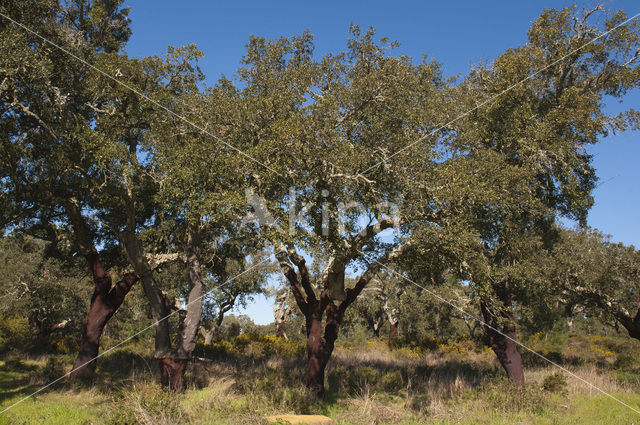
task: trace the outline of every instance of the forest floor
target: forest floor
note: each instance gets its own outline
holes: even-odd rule
[[[188,376],[189,387],[185,394],[178,395],[162,391],[157,382],[157,371],[149,354],[140,349],[123,349],[100,358],[97,381],[90,387],[73,387],[66,383],[53,386],[0,415],[0,424],[226,424],[266,424],[265,416],[285,413],[326,415],[341,424],[640,424],[640,414],[577,379],[558,374],[558,369],[525,355],[527,388],[518,388],[506,381],[490,350],[483,348],[470,349],[468,344],[442,344],[430,350],[409,347],[391,348],[383,342],[371,341],[355,346],[338,346],[327,370],[328,391],[323,401],[315,401],[302,386],[304,346],[300,343],[280,341],[270,337],[241,337],[217,344],[198,353],[212,360],[199,360],[190,366]],[[543,340],[538,334],[538,349],[590,383],[640,411],[640,373],[636,363],[624,352],[632,347],[627,337],[569,336],[560,344]],[[73,359],[63,355],[26,358],[13,354],[0,361],[0,409],[6,408],[69,370]],[[528,343],[536,346],[535,338]]]

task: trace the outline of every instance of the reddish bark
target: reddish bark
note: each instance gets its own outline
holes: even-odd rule
[[[137,274],[130,272],[125,274],[122,280],[112,286],[111,276],[104,268],[100,260],[98,253],[94,251],[85,255],[94,279],[94,292],[92,297],[86,325],[81,340],[79,352],[72,369],[70,377],[92,379],[97,365],[95,359],[98,355],[100,340],[105,326],[124,300],[127,294],[138,279]]]
[[[276,253],[282,271],[288,281],[297,304],[306,320],[307,338],[307,385],[311,392],[319,397],[324,396],[324,378],[326,366],[333,351],[339,328],[342,323],[346,309],[352,304],[385,262],[396,258],[410,245],[402,245],[386,255],[382,262],[376,261],[368,267],[351,289],[336,291],[336,288],[344,288],[344,281],[335,282],[330,280],[335,276],[339,279],[344,279],[344,270],[328,270],[323,280],[323,290],[317,297],[309,278],[309,274],[304,258],[296,253],[294,249],[282,250]],[[342,261],[330,261],[329,266],[345,268],[349,259],[357,254],[357,250],[348,255],[342,255]],[[290,258],[297,267],[300,278],[289,262]],[[326,313],[326,319],[324,331],[322,336],[322,318]],[[340,292],[339,300],[333,296],[336,292]],[[380,225],[379,229],[384,230]]]
[[[391,340],[395,339],[398,335],[398,322],[396,321],[391,323],[390,322],[389,339],[390,340]]]
[[[323,337],[322,332],[322,312],[317,310],[310,315],[308,330],[307,349],[308,363],[307,367],[306,384],[310,391],[317,397],[323,397],[325,390],[324,383],[326,366],[332,354],[338,334],[339,327],[342,321],[343,315],[338,307],[332,302],[329,302],[325,308],[326,320]]]
[[[354,287],[346,290],[344,299],[337,306],[332,298],[328,289],[332,286],[326,281],[320,297],[316,297],[309,280],[309,274],[305,264],[305,260],[300,256],[296,256],[296,264],[300,273],[300,281],[296,272],[282,260],[281,267],[290,284],[295,300],[306,319],[307,339],[307,356],[308,360],[306,378],[306,384],[309,390],[317,397],[322,397],[325,391],[324,382],[326,367],[333,351],[339,328],[342,322],[347,307],[352,304],[364,288],[373,275],[372,270],[368,270],[359,280]],[[326,319],[323,335],[322,320],[326,313]]]
[[[68,322],[66,319],[65,321],[55,324],[51,326],[46,326],[39,321],[35,323],[36,330],[38,338],[43,339],[48,338],[51,334],[57,330],[65,327]]]
[[[165,357],[163,358],[158,358],[157,361],[160,369],[161,377],[161,382],[162,388],[179,393],[183,393],[186,389],[185,380],[185,373],[188,359],[182,359],[170,357]]]
[[[284,322],[281,322],[276,324],[276,337],[281,338],[288,339],[286,333],[286,327]]]
[[[506,281],[494,286],[494,290],[497,298],[505,305],[501,308],[499,314],[491,310],[486,303],[481,303],[481,309],[486,325],[484,326],[488,342],[508,376],[512,380],[520,386],[524,386],[524,377],[522,360],[515,341],[517,336],[516,332],[515,319],[512,308],[511,294]]]

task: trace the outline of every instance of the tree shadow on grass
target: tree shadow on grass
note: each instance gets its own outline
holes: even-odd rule
[[[18,359],[4,361],[0,366],[0,406],[5,406],[7,400],[17,399],[25,397],[37,390],[39,388],[32,384],[32,375],[39,370],[39,366],[34,364],[27,364]]]

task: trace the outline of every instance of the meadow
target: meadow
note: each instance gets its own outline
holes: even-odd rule
[[[357,345],[339,345],[326,373],[328,391],[323,401],[312,397],[304,386],[304,347],[301,341],[286,341],[274,337],[243,334],[229,340],[216,341],[210,346],[198,345],[198,354],[187,371],[188,388],[184,395],[163,391],[157,381],[157,370],[152,355],[141,342],[103,356],[98,366],[98,379],[90,386],[61,382],[0,415],[0,424],[202,424],[267,424],[266,416],[286,413],[327,415],[337,424],[627,424],[640,423],[638,414],[577,379],[569,377],[537,357],[524,354],[527,386],[521,389],[508,381],[490,349],[468,341],[438,344],[434,342],[391,344],[378,340],[360,341]],[[528,338],[528,344],[602,390],[636,408],[640,405],[638,362],[632,355],[634,342],[623,336],[568,334],[537,334]],[[69,355],[49,355],[29,358],[14,354],[6,356],[0,363],[0,407],[5,408],[69,370],[74,358]]]

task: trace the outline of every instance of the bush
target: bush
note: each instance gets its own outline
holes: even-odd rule
[[[23,349],[29,346],[33,343],[32,338],[33,332],[30,327],[28,320],[26,318],[12,317],[7,317],[0,314],[0,352],[7,351],[13,349]]]
[[[380,382],[384,390],[390,392],[396,392],[405,387],[405,383],[402,374],[400,370],[396,370],[385,373],[380,381]]]
[[[255,334],[243,334],[228,340],[215,341],[211,345],[207,346],[199,344],[197,349],[196,354],[212,359],[228,360],[237,359],[265,360],[271,357],[275,356],[288,359],[297,359],[303,357],[306,349],[305,344],[301,342],[287,341],[282,338],[278,338],[271,335],[260,336]]]
[[[557,372],[550,375],[546,376],[543,382],[542,386],[544,390],[552,392],[565,392],[567,385],[567,380],[565,375],[561,372]]]

